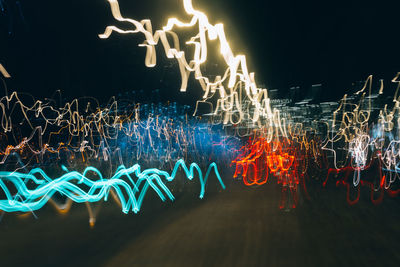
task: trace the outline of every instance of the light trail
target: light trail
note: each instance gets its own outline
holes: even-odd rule
[[[182,80],[180,91],[186,91],[189,75],[193,72],[196,80],[198,80],[204,92],[203,99],[199,102],[206,102],[213,106],[208,100],[218,91],[219,96],[213,115],[222,114],[224,124],[237,124],[248,121],[258,128],[266,127],[273,128],[270,132],[269,140],[272,140],[274,133],[276,139],[280,135],[287,136],[284,120],[280,118],[279,111],[271,108],[267,90],[256,86],[254,73],[248,70],[245,55],[235,55],[232,50],[226,37],[223,24],[219,23],[214,25],[210,24],[206,14],[195,9],[191,0],[183,0],[184,9],[191,18],[187,23],[175,18],[168,19],[167,24],[153,33],[151,21],[147,19],[139,21],[122,17],[117,0],[109,0],[113,17],[120,22],[127,22],[133,26],[133,30],[124,30],[116,26],[107,26],[104,32],[98,36],[104,39],[109,37],[114,31],[123,34],[131,34],[142,33],[146,40],[138,46],[146,48],[145,66],[153,68],[156,64],[156,46],[160,41],[168,58],[177,60]],[[217,40],[219,44],[219,51],[227,66],[224,74],[216,76],[215,80],[211,81],[202,74],[201,67],[207,60],[207,40]],[[180,48],[178,35],[173,30],[177,28],[186,28],[198,26],[198,32],[185,44],[194,46],[193,58],[188,59],[185,52]],[[168,40],[167,35],[172,38],[172,43]],[[223,85],[227,81],[227,86]]]
[[[187,179],[192,180],[197,173],[200,184],[200,199],[204,197],[208,178],[213,170],[222,189],[226,189],[215,163],[211,163],[204,176],[199,166],[194,162],[188,167],[182,159],[177,161],[171,173],[154,168],[142,170],[140,165],[136,164],[128,168],[122,165],[118,167],[114,175],[109,178],[104,178],[101,172],[97,169],[93,167],[88,167],[81,173],[74,171],[70,171],[63,167],[66,173],[57,178],[53,179],[46,174],[42,169],[36,168],[27,173],[0,171],[0,187],[6,198],[0,200],[0,210],[7,212],[32,212],[40,209],[51,199],[54,194],[58,193],[77,203],[94,202],[98,202],[103,199],[107,202],[111,189],[115,192],[124,213],[131,211],[135,213],[140,211],[144,197],[150,187],[154,190],[162,201],[167,199],[174,201],[174,196],[166,185],[166,182],[171,182],[176,178],[177,172],[182,169]],[[98,177],[96,180],[88,177],[89,175]],[[17,192],[13,194],[11,188],[15,188]]]
[[[34,100],[32,105],[26,106],[15,91],[11,95],[0,98],[0,115],[3,132],[0,132],[0,166],[16,159],[21,163],[14,171],[21,170],[33,163],[45,164],[56,159],[72,160],[78,163],[78,158],[83,163],[88,164],[92,160],[100,160],[105,162],[129,165],[137,162],[146,163],[159,168],[166,168],[162,164],[176,161],[181,158],[188,160],[193,160],[199,163],[207,163],[215,159],[207,161],[199,159],[214,157],[223,154],[228,157],[232,157],[233,150],[238,142],[237,138],[226,135],[221,127],[208,124],[206,120],[188,117],[174,105],[168,106],[159,106],[159,110],[151,110],[146,113],[138,103],[131,106],[121,106],[117,100],[113,100],[105,107],[100,107],[92,98],[90,102],[78,98],[57,108],[52,99],[46,101]],[[19,129],[28,127],[33,131],[27,136],[21,136]],[[110,164],[110,170],[114,169]]]
[[[6,78],[11,78],[11,76],[7,71],[4,66],[0,63],[0,73]]]

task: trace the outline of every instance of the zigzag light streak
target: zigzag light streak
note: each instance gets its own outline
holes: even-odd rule
[[[179,169],[182,168],[186,176],[189,180],[193,179],[195,169],[198,173],[201,186],[199,198],[203,199],[205,192],[205,188],[209,175],[213,169],[222,188],[226,188],[221,178],[215,163],[210,164],[204,178],[200,167],[195,163],[190,164],[189,169],[182,159],[177,161],[173,170],[170,175],[168,172],[153,168],[147,169],[142,171],[140,165],[136,164],[129,168],[121,165],[112,177],[108,179],[104,178],[99,170],[93,167],[88,167],[81,173],[74,171],[68,171],[64,166],[63,168],[67,173],[55,179],[50,178],[41,168],[35,168],[28,173],[10,172],[0,172],[0,187],[5,195],[6,199],[0,200],[0,210],[8,212],[29,212],[37,210],[43,207],[51,198],[56,193],[60,193],[73,201],[78,203],[89,202],[97,202],[103,199],[107,201],[111,189],[114,190],[122,207],[122,212],[127,213],[131,210],[136,213],[139,212],[145,195],[149,187],[153,188],[163,202],[168,198],[174,201],[174,196],[164,183],[162,178],[169,182],[174,180]],[[11,182],[18,192],[13,195],[5,183],[6,181]],[[93,173],[100,178],[95,181],[87,177],[87,173]],[[36,187],[32,190],[28,188],[28,183],[33,182]],[[87,190],[82,190],[83,185],[89,188]],[[137,178],[136,183],[133,179],[134,174]],[[39,174],[42,179],[35,178]],[[126,177],[127,182],[121,178]]]
[[[134,30],[123,30],[115,26],[107,26],[104,33],[98,36],[104,39],[109,37],[113,31],[124,34],[133,33],[142,33],[146,40],[138,46],[146,47],[145,65],[153,68],[156,64],[156,51],[155,47],[161,40],[166,56],[171,59],[174,58],[178,61],[182,81],[181,86],[181,91],[186,91],[189,74],[194,71],[195,77],[199,82],[204,92],[203,101],[198,102],[205,102],[213,96],[218,89],[219,97],[214,114],[216,114],[220,111],[225,114],[224,123],[238,124],[243,120],[249,118],[252,123],[256,123],[260,127],[275,127],[276,135],[280,132],[283,136],[287,137],[285,125],[282,125],[278,110],[271,108],[267,90],[257,87],[253,72],[249,73],[247,66],[245,55],[234,55],[225,35],[223,24],[220,23],[213,25],[209,23],[208,18],[204,13],[194,9],[191,0],[183,0],[185,12],[193,18],[188,22],[183,22],[175,18],[170,18],[162,30],[158,30],[153,34],[151,21],[147,19],[139,21],[123,17],[120,12],[119,5],[117,0],[107,0],[110,4],[113,17],[117,20],[123,22],[128,22],[134,26]],[[201,70],[201,65],[207,61],[207,36],[209,40],[214,40],[218,39],[220,46],[220,53],[223,57],[226,64],[227,68],[223,75],[216,76],[215,81],[211,82],[208,78],[203,76]],[[185,43],[189,45],[194,45],[195,51],[192,59],[188,61],[185,52],[180,49],[178,34],[172,31],[175,27],[186,28],[191,27],[196,25],[198,23],[198,33]],[[171,45],[167,37],[167,33],[173,38],[173,45]],[[223,84],[228,79],[228,91]],[[266,119],[265,125],[262,125],[260,118]],[[250,101],[251,107],[246,107],[246,101]],[[269,139],[272,139],[272,135],[275,131],[270,131],[271,135]],[[236,121],[234,117],[239,117]],[[245,93],[242,93],[244,87]],[[249,114],[253,111],[253,115]]]
[[[14,92],[9,96],[0,97],[0,130],[0,166],[5,166],[14,160],[20,162],[16,168],[5,170],[29,172],[29,164],[38,163],[45,164],[54,160],[74,160],[74,164],[80,159],[90,165],[92,160],[102,160],[128,166],[132,165],[137,162],[150,164],[155,167],[163,169],[164,162],[169,162],[171,169],[176,161],[182,158],[190,161],[195,160],[200,166],[199,156],[207,154],[208,162],[213,161],[208,157],[215,152],[224,150],[224,156],[232,153],[231,141],[220,143],[223,140],[234,140],[222,133],[222,127],[207,124],[205,120],[183,116],[179,106],[161,106],[152,110],[149,114],[138,104],[127,106],[114,99],[105,107],[100,106],[95,99],[88,98],[89,102],[78,98],[57,107],[53,99],[44,101],[32,99],[34,103],[30,105],[25,105],[20,97],[26,96]],[[32,129],[31,133],[26,136],[27,130],[22,133],[20,129]],[[115,169],[110,165],[108,176],[112,175]],[[220,146],[213,146],[219,142]],[[68,167],[74,169],[70,164]]]

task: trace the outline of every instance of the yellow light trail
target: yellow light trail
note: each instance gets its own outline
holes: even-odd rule
[[[114,31],[122,34],[137,33],[142,33],[146,40],[138,46],[146,47],[145,66],[150,67],[156,66],[156,51],[155,47],[160,41],[168,58],[177,60],[181,76],[181,91],[186,91],[189,76],[192,71],[204,91],[203,100],[197,102],[207,102],[217,91],[219,95],[215,109],[213,108],[214,114],[223,113],[223,123],[238,124],[242,122],[247,123],[249,127],[267,128],[269,142],[273,136],[283,135],[287,137],[285,125],[285,120],[280,118],[279,111],[271,108],[267,90],[256,86],[254,73],[248,70],[245,55],[234,55],[225,34],[223,23],[211,25],[206,14],[193,8],[192,0],[183,0],[185,12],[192,17],[189,21],[184,22],[176,18],[169,18],[166,25],[153,33],[151,21],[147,19],[139,21],[122,17],[117,0],[109,0],[113,17],[120,22],[128,22],[135,27],[130,30],[123,30],[115,26],[107,26],[104,32],[98,36],[104,39],[109,37]],[[207,39],[212,40],[218,40],[220,47],[219,51],[227,66],[223,75],[217,75],[214,82],[202,75],[201,67],[207,60]],[[189,45],[193,45],[195,49],[192,59],[188,60],[185,53],[180,48],[178,35],[172,30],[176,28],[191,27],[198,26],[198,33],[185,43]],[[166,36],[172,37],[172,45]],[[223,85],[227,81],[227,88]]]
[[[4,66],[0,63],[0,71],[5,78],[11,78],[10,74],[8,73]]]

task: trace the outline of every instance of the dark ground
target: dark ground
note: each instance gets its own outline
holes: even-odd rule
[[[272,179],[267,185],[254,188],[245,187],[241,182],[229,182],[226,191],[218,190],[214,182],[210,183],[204,200],[198,200],[198,185],[193,183],[185,188],[185,193],[178,196],[174,203],[162,203],[152,195],[148,195],[140,213],[124,215],[116,204],[112,202],[103,205],[94,228],[89,227],[85,205],[74,205],[68,214],[59,216],[50,205],[37,212],[38,220],[33,217],[21,218],[11,214],[5,215],[0,224],[0,250],[1,266],[267,266],[397,266],[400,261],[399,246],[400,231],[398,226],[399,216],[399,199],[391,199],[386,196],[382,204],[375,207],[368,199],[368,191],[362,191],[360,202],[354,206],[346,204],[344,188],[329,187],[324,189],[318,184],[309,187],[312,201],[302,199],[298,209],[287,211],[279,210],[280,189]]]

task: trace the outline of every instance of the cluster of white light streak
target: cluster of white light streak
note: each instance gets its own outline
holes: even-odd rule
[[[284,119],[280,118],[279,111],[271,108],[267,90],[262,88],[258,88],[255,81],[254,73],[248,71],[245,55],[235,55],[232,50],[226,37],[223,24],[219,23],[214,25],[210,23],[206,14],[193,8],[192,0],[183,0],[184,9],[191,19],[185,22],[175,18],[170,18],[165,26],[153,32],[151,20],[147,19],[139,21],[122,17],[117,0],[109,0],[113,17],[118,21],[130,23],[134,28],[130,30],[124,30],[114,26],[107,26],[104,33],[99,35],[100,38],[108,38],[113,31],[124,34],[142,33],[146,40],[138,46],[146,48],[145,66],[150,67],[156,66],[156,46],[160,41],[163,46],[165,53],[168,58],[177,60],[182,80],[181,91],[186,91],[189,76],[193,71],[195,79],[200,83],[204,93],[202,102],[213,105],[208,101],[215,93],[219,94],[215,109],[213,108],[214,115],[222,115],[224,124],[238,124],[243,122],[258,128],[268,128],[268,140],[271,141],[273,137],[283,136],[287,137]],[[219,51],[228,67],[222,75],[217,75],[213,82],[202,74],[201,67],[207,60],[207,41],[218,40],[220,47]],[[193,58],[188,59],[186,54],[180,47],[180,41],[178,36],[173,30],[177,28],[188,28],[197,27],[199,32],[188,40],[185,44],[194,46]]]
[[[6,165],[9,158],[19,161],[16,171],[29,166],[32,162],[43,163],[54,158],[58,159],[65,157],[70,159],[77,164],[92,160],[101,160],[113,164],[133,164],[139,161],[143,163],[151,163],[161,167],[170,162],[174,162],[181,158],[195,158],[198,162],[200,158],[209,158],[213,149],[230,149],[222,135],[222,143],[217,133],[211,130],[212,124],[202,123],[195,118],[181,119],[175,113],[171,116],[149,115],[144,117],[140,115],[140,105],[136,104],[130,111],[120,108],[116,100],[111,101],[106,107],[102,108],[91,98],[89,102],[76,99],[57,108],[53,99],[44,101],[36,100],[30,105],[24,104],[17,92],[13,92],[10,96],[0,98],[0,160],[0,165]],[[20,128],[31,130],[30,136],[21,136]],[[218,146],[213,145],[212,135],[218,137]],[[177,112],[171,109],[171,113]]]
[[[358,185],[360,181],[360,172],[368,167],[374,158],[379,159],[386,177],[384,185],[386,189],[399,178],[400,170],[399,166],[400,162],[400,137],[399,133],[400,119],[400,97],[397,95],[400,87],[399,72],[391,82],[397,84],[395,93],[393,99],[393,105],[391,110],[386,103],[383,108],[381,107],[373,106],[371,102],[373,98],[371,94],[372,80],[372,76],[369,76],[361,90],[354,94],[359,97],[358,103],[352,103],[346,94],[341,100],[338,108],[334,111],[333,115],[332,126],[328,125],[327,139],[322,143],[322,149],[333,153],[333,160],[334,168],[340,169],[346,166],[350,163],[356,172],[353,181],[354,186]],[[343,149],[344,144],[347,151],[344,155],[344,160],[337,160],[337,149]],[[371,115],[374,109],[379,109],[377,121],[374,121]],[[383,94],[384,85],[381,79],[378,95],[375,98]],[[333,146],[340,146],[336,148]]]

